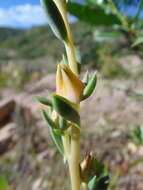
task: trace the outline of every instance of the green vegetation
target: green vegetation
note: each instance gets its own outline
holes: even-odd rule
[[[34,28],[30,30],[25,31],[22,35],[16,36],[12,38],[5,41],[1,44],[1,48],[9,50],[12,49],[16,51],[16,53],[14,57],[16,59],[33,59],[45,56],[46,54],[50,55],[50,53],[54,56],[52,51],[54,46],[54,48],[59,45],[58,44],[57,41],[55,45],[55,42],[54,37],[50,31],[50,29],[47,33],[48,28],[45,25],[44,27],[40,27]],[[59,49],[61,49],[60,46]],[[49,46],[50,43],[50,48]],[[53,47],[51,46],[53,45]]]
[[[88,23],[91,25],[103,27],[111,26],[114,33],[118,33],[119,35],[119,32],[127,38],[128,38],[128,42],[130,46],[135,47],[142,48],[143,40],[143,23],[141,18],[140,18],[143,7],[143,0],[140,0],[140,1],[137,7],[137,11],[134,11],[134,13],[132,16],[128,16],[125,12],[120,11],[120,6],[124,6],[125,5],[127,6],[133,3],[133,1],[125,0],[121,1],[111,0],[102,0],[101,2],[93,0],[85,0],[85,4],[82,4],[73,2],[69,2],[68,5],[69,12],[80,20],[84,22]],[[112,34],[112,32],[109,33]]]
[[[40,78],[40,76],[44,76],[47,72],[51,72],[55,71],[57,60],[59,60],[61,55],[64,51],[63,45],[59,42],[53,34],[48,26],[40,26],[21,32],[15,33],[15,36],[11,36],[10,32],[7,38],[1,42],[0,49],[0,70],[1,74],[0,77],[0,88],[5,87],[5,86],[10,87],[12,83],[16,88],[20,88],[28,82]],[[72,25],[72,29],[74,36],[76,46],[80,53],[80,57],[83,67],[95,68],[101,70],[104,77],[111,78],[117,76],[125,76],[128,74],[121,65],[117,61],[118,56],[122,54],[129,53],[126,49],[127,45],[128,45],[126,40],[123,36],[119,35],[108,35],[108,39],[105,33],[105,28],[99,28],[96,32],[94,28],[85,23],[78,22]],[[112,28],[108,28],[108,34],[111,32]],[[119,43],[113,43],[118,39]],[[0,38],[4,34],[0,33]],[[55,51],[56,48],[59,51]],[[53,63],[55,64],[48,64]]]
[[[15,28],[10,28],[0,27],[0,42],[2,42],[6,40],[11,37],[13,37],[19,35],[23,33],[23,30],[13,29]]]

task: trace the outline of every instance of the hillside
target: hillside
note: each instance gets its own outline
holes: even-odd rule
[[[14,58],[26,59],[35,59],[41,57],[49,56],[56,59],[61,55],[61,51],[63,50],[61,43],[56,39],[51,30],[48,26],[41,26],[39,27],[35,27],[22,33],[21,35],[15,36],[11,38],[9,38],[1,44],[0,49],[7,50],[14,50],[16,53],[14,57]],[[80,35],[84,33],[84,28],[81,24],[77,23],[79,24],[75,24],[72,26],[74,33],[77,36],[79,32],[80,34]],[[54,50],[57,49],[57,51]],[[50,47],[49,45],[50,43]]]
[[[23,33],[23,30],[20,30],[12,28],[0,27],[0,42],[2,42],[10,38],[18,35]]]
[[[57,63],[61,60],[62,55],[64,52],[64,47],[62,43],[54,36],[51,30],[48,26],[42,26],[38,27],[35,27],[31,29],[24,31],[20,34],[10,37],[9,37],[0,44],[0,67],[1,71],[0,76],[0,88],[7,86],[9,87],[14,84],[15,87],[23,87],[24,85],[32,80],[32,81],[55,71]],[[80,55],[83,71],[85,67],[89,68],[93,67],[100,70],[104,76],[108,78],[118,76],[126,76],[127,74],[117,60],[118,60],[117,56],[125,49],[123,45],[123,41],[119,39],[118,43],[113,43],[113,41],[108,41],[97,42],[94,34],[90,27],[86,24],[78,22],[71,25],[73,31],[75,44],[80,52],[81,57]]]
[[[1,68],[0,77],[0,87],[4,87],[9,86],[12,84],[16,87],[22,86],[29,81],[41,78],[43,76],[54,71],[56,67],[58,61],[60,61],[63,53],[64,53],[64,47],[62,43],[58,40],[56,38],[53,34],[51,30],[48,26],[42,26],[38,27],[35,27],[31,29],[25,31],[19,35],[8,37],[5,41],[1,42],[0,47],[0,70]],[[85,52],[83,56],[88,57],[84,60],[90,59],[91,61],[91,56],[86,56],[86,52],[90,52],[89,49],[92,45],[88,46],[87,43],[94,44],[92,40],[92,36],[86,35],[88,28],[83,26],[86,24],[77,23],[72,25],[72,29],[74,33],[74,37],[76,42],[76,46],[82,51],[80,52]],[[81,40],[83,36],[85,40]]]

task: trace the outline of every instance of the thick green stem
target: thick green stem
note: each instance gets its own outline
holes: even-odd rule
[[[63,136],[63,141],[65,153],[66,158],[68,162],[70,175],[71,181],[72,190],[80,190],[80,182],[81,184],[80,175],[80,170],[79,166],[80,162],[80,130],[74,126],[71,126],[71,136],[69,140],[69,135],[64,137]],[[69,22],[68,21],[66,6],[63,4],[58,3],[62,15],[65,23],[68,35],[68,40],[64,43],[70,68],[77,76],[79,75],[77,62],[76,61],[75,51],[74,47],[73,38]],[[78,107],[80,106],[78,105],[77,105]]]
[[[78,67],[76,61],[75,52],[73,44],[73,43],[70,39],[70,42],[66,43],[65,42],[65,46],[66,50],[69,63],[69,65],[72,71],[78,76]]]
[[[80,160],[80,141],[79,139],[80,133],[79,129],[73,126],[71,126],[71,140],[69,134],[66,133],[62,138],[64,147],[65,156],[69,166],[69,170],[71,181],[72,190],[80,190],[80,170],[79,166]]]
[[[63,143],[64,147],[65,157],[67,161],[70,154],[70,138],[68,134],[65,134],[62,138]]]
[[[73,127],[71,139],[71,150],[69,160],[68,158],[69,169],[71,181],[72,190],[80,190],[80,170],[79,166],[80,160],[80,149],[79,134],[80,134],[79,129],[77,129],[74,127]]]

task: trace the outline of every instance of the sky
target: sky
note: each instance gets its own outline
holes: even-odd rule
[[[47,23],[47,20],[44,12],[40,5],[40,0],[0,0],[0,26],[4,26],[20,28],[29,28],[33,26],[35,26],[42,25]]]
[[[40,0],[0,0],[0,26],[8,27],[21,28],[30,28],[34,26],[36,26],[43,25],[48,23],[44,12],[40,5]],[[131,13],[135,12],[135,8],[131,7],[130,8],[129,13]],[[72,21],[75,19],[72,17],[70,17],[70,20]],[[83,1],[81,0],[74,0],[77,1]]]

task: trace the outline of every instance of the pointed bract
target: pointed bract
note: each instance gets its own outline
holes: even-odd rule
[[[57,94],[58,94],[66,98],[72,102],[76,104],[78,104],[80,103],[83,92],[84,87],[85,89],[85,84],[81,81],[78,78],[70,69],[67,65],[63,64],[59,64],[58,66],[57,73],[57,79],[56,77],[57,85]]]
[[[52,102],[48,99],[41,96],[35,96],[35,97],[40,103],[45,105],[48,106],[52,107]]]
[[[83,100],[89,97],[93,92],[96,86],[97,82],[97,76],[95,72],[92,77],[85,88],[83,92]]]
[[[53,140],[57,147],[57,148],[62,155],[64,155],[64,150],[62,140],[61,135],[57,133],[54,129],[50,129],[50,133]]]

